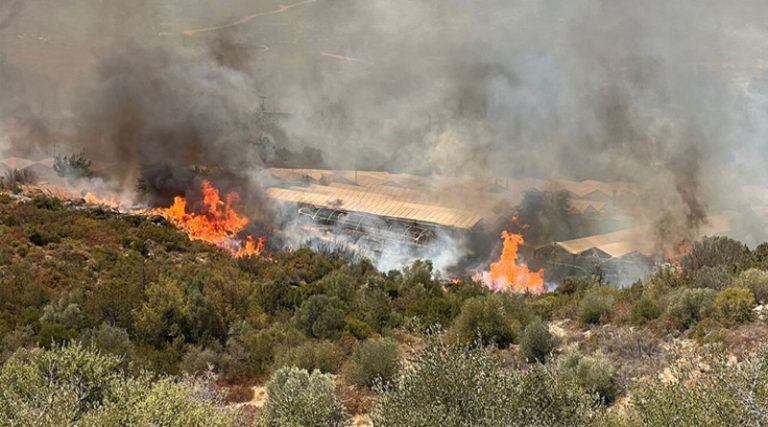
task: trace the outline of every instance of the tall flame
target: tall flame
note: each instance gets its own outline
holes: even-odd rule
[[[499,261],[495,262],[490,265],[490,272],[483,273],[479,278],[489,287],[494,291],[521,292],[526,292],[536,294],[544,293],[544,288],[543,271],[532,272],[525,263],[518,263],[518,247],[525,242],[521,235],[503,231],[501,236],[504,240],[503,249]]]
[[[259,255],[263,252],[266,242],[266,237],[255,239],[252,235],[248,235],[245,240],[240,240],[238,236],[250,222],[249,218],[238,213],[232,206],[239,200],[239,195],[234,192],[228,193],[223,200],[218,190],[208,181],[204,180],[201,187],[203,195],[202,206],[202,212],[187,212],[187,200],[182,196],[175,196],[173,205],[167,208],[156,211],[169,221],[185,231],[191,239],[200,240],[214,244],[228,251],[238,257]]]

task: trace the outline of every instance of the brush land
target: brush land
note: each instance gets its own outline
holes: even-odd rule
[[[401,271],[379,272],[367,261],[349,263],[340,256],[303,249],[237,260],[216,247],[193,241],[165,221],[65,203],[47,196],[28,197],[6,193],[0,201],[0,425],[17,426],[165,425],[172,426],[341,426],[345,425],[408,426],[590,425],[605,426],[690,426],[763,425],[768,419],[768,331],[761,304],[768,299],[768,243],[751,250],[731,238],[706,238],[695,243],[677,266],[663,265],[650,279],[622,290],[602,286],[597,278],[568,278],[555,291],[541,295],[495,294],[469,278],[452,284],[435,278],[429,261],[417,261]]]

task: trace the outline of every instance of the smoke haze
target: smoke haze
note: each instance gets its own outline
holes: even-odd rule
[[[481,0],[470,2],[455,0],[299,0],[284,6],[273,0],[186,0],[118,2],[87,0],[18,0],[0,3],[0,141],[17,151],[61,152],[82,149],[111,167],[115,180],[129,187],[139,177],[162,198],[190,187],[180,165],[213,164],[223,168],[259,202],[259,171],[265,164],[375,170],[430,174],[620,181],[639,183],[644,194],[626,209],[638,224],[657,223],[661,240],[695,237],[708,215],[747,203],[736,190],[745,184],[768,185],[766,138],[768,131],[768,3],[758,0],[729,3],[711,0],[575,0]],[[268,112],[289,113],[279,123]]]

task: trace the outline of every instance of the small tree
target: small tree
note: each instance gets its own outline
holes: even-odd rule
[[[341,402],[335,394],[335,384],[333,376],[315,371],[311,374],[305,370],[297,368],[282,368],[273,374],[267,386],[267,398],[262,415],[256,423],[256,427],[299,426],[331,427],[351,426],[350,419]]]
[[[93,176],[92,165],[92,161],[87,158],[84,152],[80,152],[74,154],[54,157],[54,162],[53,169],[60,177],[71,178],[88,178]]]

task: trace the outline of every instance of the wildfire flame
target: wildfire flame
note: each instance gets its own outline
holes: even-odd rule
[[[238,236],[250,222],[249,218],[237,212],[232,206],[239,200],[239,195],[234,192],[228,193],[223,200],[218,190],[208,181],[204,179],[201,188],[203,194],[202,207],[202,212],[187,212],[187,200],[181,196],[175,196],[173,205],[167,208],[156,210],[158,214],[185,231],[191,239],[205,241],[216,245],[228,251],[237,257],[262,255],[266,244],[266,237],[255,238],[250,234],[242,241]]]
[[[501,236],[504,240],[503,249],[499,261],[495,262],[490,265],[490,272],[484,272],[478,278],[482,280],[488,287],[495,291],[517,292],[521,293],[526,292],[534,294],[540,294],[544,292],[543,270],[531,272],[527,265],[523,263],[518,263],[518,247],[525,242],[521,235],[503,231]]]

